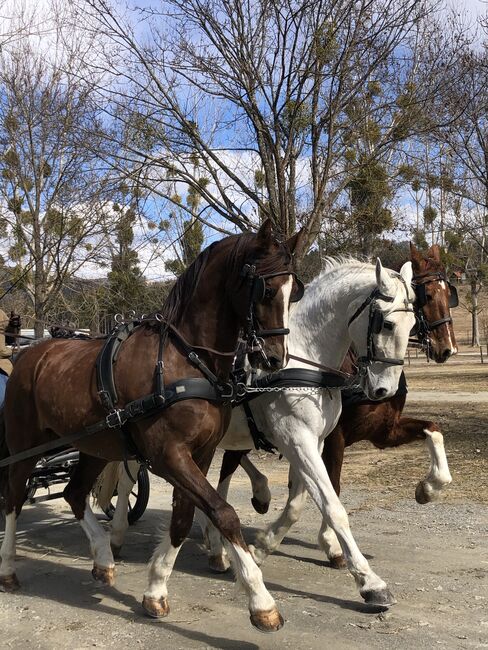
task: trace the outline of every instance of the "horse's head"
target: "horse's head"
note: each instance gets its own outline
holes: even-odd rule
[[[434,245],[425,253],[421,253],[411,242],[410,247],[413,272],[413,283],[417,297],[416,306],[418,318],[417,334],[420,342],[426,346],[428,355],[438,363],[444,363],[451,355],[456,354],[457,350],[450,309],[458,305],[457,291],[449,282],[441,259],[439,246]]]
[[[362,387],[368,398],[374,400],[387,398],[395,394],[402,369],[410,332],[415,322],[413,303],[415,296],[412,286],[412,267],[410,262],[404,264],[399,274],[382,267],[379,258],[376,264],[376,285],[372,292],[358,305],[352,306],[355,310],[349,321],[349,332],[358,357],[357,361],[360,371]]]
[[[265,369],[278,370],[287,364],[287,354],[288,318],[290,303],[299,301],[303,294],[303,285],[294,274],[293,265],[293,254],[300,242],[302,235],[300,231],[284,243],[279,242],[273,234],[270,220],[266,220],[256,234],[247,239],[248,247],[240,273],[241,281],[237,287],[229,282],[227,287],[231,301],[244,326],[250,344],[249,361],[255,367],[259,366]]]

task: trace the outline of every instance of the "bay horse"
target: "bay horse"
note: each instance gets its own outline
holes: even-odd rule
[[[339,368],[351,343],[359,351],[360,385],[369,398],[376,399],[394,395],[397,388],[410,331],[414,322],[411,262],[404,265],[399,274],[384,269],[378,259],[376,267],[356,261],[329,260],[326,269],[308,285],[304,298],[290,313],[289,360],[287,368],[308,368],[302,359],[309,359],[329,368]],[[323,440],[336,425],[342,407],[339,388],[318,388],[313,391],[288,388],[280,392],[264,393],[251,402],[252,410],[260,429],[266,432],[266,437],[290,463],[293,488],[304,500],[304,492],[308,491],[322,514],[337,534],[360,593],[366,602],[386,607],[395,601],[385,582],[374,573],[359,549],[350,531],[347,514],[331,484],[321,456]],[[233,408],[231,422],[220,444],[221,448],[240,450],[249,448],[251,439],[243,407]],[[221,545],[219,532],[210,525],[209,534],[216,570],[226,570],[229,565],[222,551],[213,552]],[[132,483],[121,469],[124,492],[130,491]],[[121,538],[114,519],[112,536],[120,546]],[[127,504],[122,500],[121,512],[127,520]],[[114,487],[113,482],[105,493],[111,497]],[[253,553],[257,560],[261,560],[258,547]]]
[[[325,439],[322,457],[335,492],[340,496],[340,480],[345,448],[359,441],[368,440],[378,448],[383,449],[422,440],[426,442],[431,461],[428,475],[418,483],[415,492],[416,502],[423,504],[433,501],[452,480],[445,452],[442,433],[438,424],[427,420],[402,416],[407,394],[406,383],[403,378],[396,394],[379,402],[370,400],[361,391],[350,399],[345,398],[347,391],[342,392],[343,408],[337,425]],[[430,357],[438,363],[445,363],[449,357],[457,352],[456,342],[449,305],[455,306],[454,293],[447,280],[445,268],[441,260],[439,247],[435,244],[423,254],[410,244],[414,287],[421,286],[423,295],[422,306],[416,306],[421,313],[419,335]],[[218,491],[225,499],[227,495],[231,476],[240,464],[250,477],[253,485],[253,505],[257,512],[267,512],[271,496],[265,476],[257,470],[247,456],[248,451],[230,450],[225,452],[222,463]],[[275,550],[292,525],[297,522],[305,502],[301,495],[296,496],[292,487],[284,511],[266,532],[258,534],[255,553],[260,561]],[[319,547],[323,549],[332,568],[345,568],[346,564],[341,548],[333,531],[324,520],[318,539]],[[211,545],[209,559],[211,570],[222,571],[228,568],[221,543],[214,544],[209,540]],[[345,372],[352,372],[355,368],[355,356],[350,350],[341,368]]]
[[[265,221],[257,232],[231,236],[212,244],[200,254],[174,286],[159,316],[145,321],[122,343],[113,370],[120,407],[152,392],[159,376],[168,387],[178,380],[215,376],[217,382],[228,382],[240,333],[244,329],[268,330],[269,338],[250,355],[251,363],[259,366],[265,353],[268,368],[279,369],[287,359],[287,327],[289,303],[301,291],[293,271],[293,252],[301,237],[299,233],[283,244],[273,236],[270,220]],[[174,485],[172,520],[150,563],[148,585],[143,596],[143,608],[150,617],[163,617],[169,612],[167,583],[179,550],[191,527],[195,506],[203,510],[227,541],[238,580],[247,592],[251,624],[264,631],[276,631],[284,622],[244,541],[236,512],[218,494],[206,479],[207,470],[231,416],[230,402],[223,400],[187,399],[145,418],[128,422],[128,429],[139,456],[147,460],[152,471]],[[104,342],[100,340],[46,340],[20,353],[8,383],[0,437],[0,459],[81,430],[107,416],[97,392],[95,362]],[[115,427],[74,442],[81,458],[63,494],[89,540],[94,560],[93,577],[109,585],[114,583],[114,563],[108,536],[90,509],[88,492],[108,461],[122,460],[128,455],[119,428]],[[6,512],[5,535],[1,549],[0,588],[8,592],[20,587],[15,571],[15,524],[24,503],[26,481],[40,456],[34,456],[0,468],[0,485]]]

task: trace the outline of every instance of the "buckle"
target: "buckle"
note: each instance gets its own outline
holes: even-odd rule
[[[121,417],[122,409],[115,409],[109,413],[106,417],[106,423],[109,428],[119,428],[127,421],[127,417]]]
[[[220,393],[220,398],[227,399],[231,399],[233,398],[235,393],[234,388],[234,387],[231,383],[228,383],[224,384],[219,384],[218,388]],[[220,392],[224,389],[229,389],[229,393],[227,394],[223,392]]]

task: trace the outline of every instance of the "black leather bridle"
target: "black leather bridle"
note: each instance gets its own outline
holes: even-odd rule
[[[289,328],[284,328],[262,329],[258,319],[255,313],[255,306],[270,297],[268,293],[269,288],[266,285],[266,280],[276,277],[292,275],[297,288],[290,294],[290,302],[296,302],[300,301],[304,294],[304,284],[293,271],[284,271],[259,275],[256,271],[256,266],[252,264],[245,264],[242,271],[242,275],[246,278],[250,286],[249,303],[243,337],[247,344],[247,352],[259,352],[267,365],[271,366],[264,350],[264,339],[269,337],[289,334]]]
[[[383,300],[387,302],[393,302],[395,298],[382,294],[379,288],[375,288],[364,301],[348,321],[348,328],[369,305],[369,315],[367,337],[367,352],[366,356],[360,356],[356,361],[359,375],[364,376],[367,372],[369,366],[375,362],[391,365],[404,365],[404,359],[384,357],[378,357],[376,353],[376,346],[374,340],[374,336],[380,333],[382,329],[393,330],[394,324],[390,321],[386,320],[384,315],[377,305],[377,300]],[[392,310],[387,315],[397,312],[408,312],[415,313],[413,307],[409,309],[408,290],[405,282],[401,276],[397,276],[404,284],[407,297],[404,301],[405,307]]]
[[[427,303],[427,295],[425,286],[432,282],[445,282],[449,288],[450,292],[448,305],[451,310],[459,305],[459,300],[456,287],[450,283],[444,272],[428,272],[421,275],[417,275],[413,277],[412,283],[416,296],[415,314],[417,322],[410,336],[416,336],[424,347],[429,347],[429,333],[444,324],[452,324],[452,318],[450,314],[434,321],[428,321],[424,314],[423,308]]]

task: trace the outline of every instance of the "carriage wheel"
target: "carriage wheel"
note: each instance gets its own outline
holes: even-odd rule
[[[129,525],[132,525],[142,516],[146,509],[148,503],[150,491],[149,474],[147,469],[143,464],[139,468],[136,481],[129,497],[128,512],[128,519]],[[115,504],[113,499],[105,511],[108,518],[112,520],[115,509]],[[114,493],[114,499],[118,498],[116,489]]]

